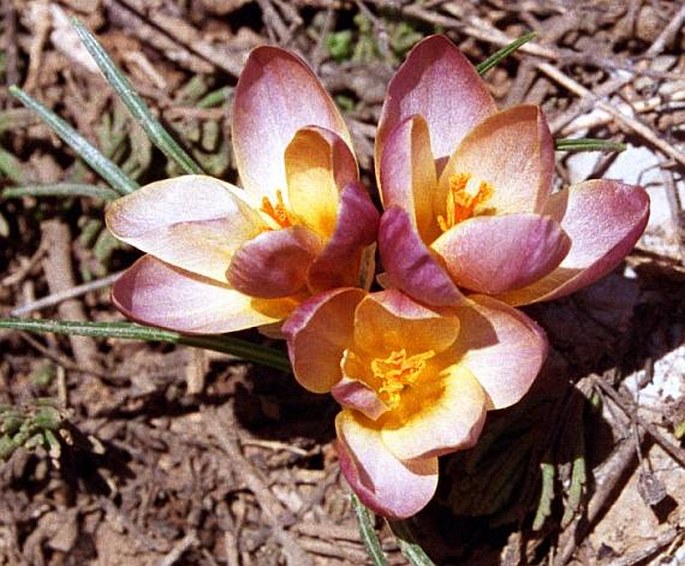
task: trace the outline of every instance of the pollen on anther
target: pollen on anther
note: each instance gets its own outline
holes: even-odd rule
[[[385,404],[394,409],[400,403],[402,392],[415,383],[426,366],[426,362],[436,354],[431,350],[409,356],[404,348],[399,351],[395,351],[385,358],[377,358],[372,361],[371,368],[374,375],[380,381],[378,391]]]
[[[492,196],[494,189],[488,182],[474,178],[470,173],[458,173],[450,176],[448,180],[449,186],[445,206],[445,215],[439,215],[437,219],[440,229],[444,232],[458,223],[470,218],[476,214],[479,207]]]
[[[261,211],[268,215],[272,219],[282,228],[286,228],[292,226],[294,223],[294,217],[288,210],[284,202],[282,193],[279,189],[276,193],[276,204],[274,205],[268,197],[263,197]]]

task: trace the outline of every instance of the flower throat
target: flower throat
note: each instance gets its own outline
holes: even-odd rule
[[[458,223],[475,215],[477,208],[490,199],[494,191],[493,186],[484,181],[480,181],[468,173],[459,173],[448,176],[449,187],[446,199],[445,216],[439,215],[437,219],[440,228],[444,233]]]

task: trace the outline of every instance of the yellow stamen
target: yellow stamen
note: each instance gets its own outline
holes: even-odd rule
[[[383,401],[391,410],[397,407],[401,400],[401,394],[409,387],[413,386],[426,366],[426,362],[436,354],[431,350],[408,357],[405,348],[398,351],[394,351],[384,359],[376,358],[372,361],[371,366],[374,376],[381,381],[381,385],[378,389],[378,393]]]
[[[261,211],[265,213],[276,222],[276,224],[282,228],[286,228],[295,224],[295,216],[286,208],[281,190],[276,190],[276,197],[277,201],[274,207],[269,197],[263,197]]]
[[[446,231],[458,223],[471,217],[476,213],[476,208],[480,206],[492,196],[494,189],[488,182],[475,180],[470,173],[460,173],[449,176],[449,188],[446,201],[446,211],[445,216],[439,215],[437,219],[439,226],[443,232]]]

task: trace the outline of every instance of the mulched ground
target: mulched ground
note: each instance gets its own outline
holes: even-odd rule
[[[414,41],[437,30],[447,33],[475,63],[531,29],[538,38],[485,76],[503,107],[526,101],[542,105],[555,135],[611,138],[642,148],[652,161],[641,170],[658,213],[637,249],[618,272],[573,297],[527,309],[547,330],[554,349],[541,378],[522,405],[490,418],[483,442],[474,450],[445,459],[438,498],[407,525],[438,564],[685,564],[685,451],[683,447],[685,351],[685,216],[682,207],[685,154],[685,7],[674,1],[502,2],[282,0],[5,0],[0,15],[0,189],[37,184],[98,182],[95,175],[43,124],[8,94],[7,85],[17,84],[68,121],[141,184],[178,173],[150,143],[88,61],[68,23],[73,14],[88,25],[167,126],[209,173],[235,182],[228,132],[231,93],[248,50],[266,42],[296,50],[310,62],[345,112],[368,182],[375,126],[387,81]],[[0,417],[6,428],[10,411],[55,432],[5,451],[0,470],[0,564],[361,564],[368,561],[333,446],[335,402],[303,391],[289,375],[258,367],[227,356],[166,345],[0,331]],[[102,202],[88,198],[0,198],[0,313],[70,320],[118,320],[105,284],[136,257],[136,252],[114,241],[102,226]],[[632,157],[600,156],[587,166],[560,152],[557,175],[563,183],[637,166]],[[391,564],[406,563],[387,524],[376,524]],[[65,300],[62,294],[86,282],[89,290]],[[52,304],[38,308],[33,301],[52,296]],[[247,332],[240,336],[265,343],[266,338]]]

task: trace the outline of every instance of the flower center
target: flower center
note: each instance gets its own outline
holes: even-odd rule
[[[400,351],[394,351],[385,358],[375,358],[371,363],[371,368],[375,377],[379,379],[381,384],[377,391],[382,400],[391,410],[396,408],[401,400],[401,394],[408,388],[415,384],[421,373],[425,369],[427,360],[434,356],[435,352],[431,350],[408,357],[406,351],[403,347]]]
[[[274,205],[268,197],[263,197],[261,211],[268,215],[272,219],[282,228],[287,228],[295,224],[295,216],[289,211],[285,205],[281,190],[276,190],[276,204]]]
[[[494,191],[493,187],[487,182],[476,179],[469,173],[452,174],[449,178],[449,188],[446,201],[446,211],[445,216],[439,215],[437,219],[439,226],[443,232],[446,231],[458,223],[473,216],[476,208],[481,205],[491,197]]]

